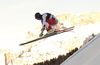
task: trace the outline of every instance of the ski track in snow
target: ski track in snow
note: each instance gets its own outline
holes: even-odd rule
[[[100,28],[99,30],[100,26],[100,23],[96,23],[94,24],[90,24],[86,26],[77,27],[76,25],[73,31],[75,32],[67,32],[57,35],[52,36],[48,38],[44,39],[45,40],[38,44],[37,43],[33,44],[33,48],[34,46],[35,45],[39,45],[37,47],[38,51],[40,48],[41,53],[47,52],[48,49],[48,52],[53,51],[54,51],[54,48],[56,52],[57,49],[60,49],[55,47],[55,49],[52,45],[51,41],[56,42],[58,41],[56,40],[62,40],[66,41],[69,40],[74,37],[80,35],[81,36],[85,35],[83,36],[88,36],[92,34],[92,33],[96,34],[100,33]],[[5,49],[6,48],[16,50],[18,50],[22,49],[22,50],[25,48],[18,46],[20,43],[7,43],[7,46],[3,45],[0,46],[1,49]],[[46,50],[42,51],[42,50],[46,48]],[[49,49],[52,48],[51,50]],[[34,32],[34,31],[33,30],[33,32]],[[49,42],[51,43],[48,43]],[[49,47],[48,48],[48,46],[49,46]],[[19,48],[20,49],[18,49],[18,48]]]
[[[91,24],[86,26],[76,27],[75,28],[73,31],[75,32],[67,32],[60,34],[49,37],[43,40],[41,40],[42,42],[38,44],[38,42],[34,44],[33,44],[32,48],[33,47],[32,49],[34,49],[33,52],[35,50],[36,52],[36,50],[40,53],[49,53],[54,51],[55,52],[59,53],[60,54],[62,50],[62,54],[66,54],[64,53],[66,52],[59,47],[60,46],[60,45],[59,41],[62,40],[63,41],[67,41],[73,38],[74,37],[80,36],[84,36],[85,38],[92,34],[98,34],[100,30],[99,28],[100,28],[99,24],[100,25],[99,23],[96,24]],[[53,46],[54,43],[57,43],[59,46],[57,47],[58,46]],[[82,40],[81,42],[83,42]],[[97,29],[97,30],[96,31],[96,29]],[[35,46],[36,46],[36,47],[35,48]],[[58,50],[60,51],[57,51]]]

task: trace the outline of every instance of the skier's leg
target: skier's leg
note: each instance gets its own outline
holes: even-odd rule
[[[54,28],[58,23],[58,20],[51,20],[51,22],[56,22],[55,25],[52,25],[48,24],[50,25],[46,27],[47,29],[47,34],[53,33],[54,31],[53,27]]]

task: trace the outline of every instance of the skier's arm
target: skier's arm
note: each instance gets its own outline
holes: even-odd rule
[[[47,13],[46,15],[45,13],[42,17],[43,21],[42,27],[46,27],[46,25],[48,25],[46,22]]]
[[[44,32],[46,26],[45,21],[46,21],[46,17],[47,15],[45,13],[43,16],[42,14],[42,19],[43,19],[42,23],[42,27],[40,35],[39,34],[40,37],[43,36],[43,32]]]

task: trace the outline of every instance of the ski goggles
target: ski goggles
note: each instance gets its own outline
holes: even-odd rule
[[[35,18],[38,20],[39,20],[39,18]]]

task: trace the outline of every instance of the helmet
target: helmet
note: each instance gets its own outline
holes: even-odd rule
[[[38,19],[39,19],[41,15],[38,11],[35,15],[35,18]]]

